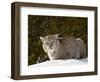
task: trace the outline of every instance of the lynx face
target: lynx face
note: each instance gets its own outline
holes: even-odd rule
[[[47,49],[51,50],[56,48],[56,41],[54,40],[47,40],[45,41],[44,42],[44,43],[47,48]]]
[[[57,46],[58,40],[58,35],[57,34],[55,35],[49,35],[45,37],[40,37],[41,41],[42,39],[43,45],[43,47],[44,51],[49,55],[50,59],[52,55],[53,57],[53,53],[54,54],[56,49],[58,45]]]

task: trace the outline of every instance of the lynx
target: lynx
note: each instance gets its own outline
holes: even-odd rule
[[[48,35],[44,37],[40,37],[40,38],[43,43],[42,45],[45,52],[45,54],[46,52],[50,60],[65,59],[77,59],[86,58],[86,46],[83,40],[79,38],[72,37],[66,36],[68,37],[59,37],[59,34],[54,34],[56,35]]]

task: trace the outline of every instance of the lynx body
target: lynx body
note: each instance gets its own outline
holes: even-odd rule
[[[42,45],[45,52],[45,54],[46,52],[50,60],[65,59],[75,59],[86,58],[86,46],[84,42],[84,41],[79,38],[70,37],[66,37],[62,38],[64,37],[59,37],[59,35],[57,34],[53,35],[49,35],[45,37],[40,37],[40,38],[43,43],[43,45]]]

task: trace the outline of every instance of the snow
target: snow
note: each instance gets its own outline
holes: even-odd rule
[[[36,67],[40,67],[43,66],[41,67],[48,66],[63,66],[68,65],[66,66],[75,65],[84,65],[88,63],[88,60],[86,59],[69,59],[65,60],[51,60],[40,63],[28,66],[31,68]]]

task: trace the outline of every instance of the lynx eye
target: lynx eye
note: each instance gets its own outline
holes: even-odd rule
[[[47,42],[44,44],[49,45],[49,43]]]
[[[54,44],[55,41],[54,40],[50,43],[53,44]]]

